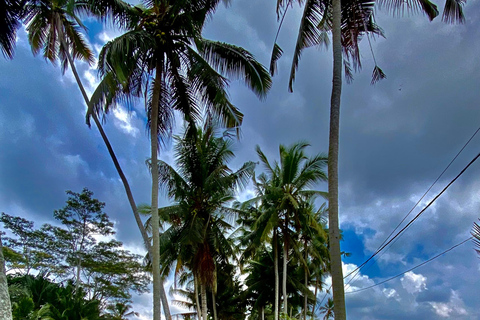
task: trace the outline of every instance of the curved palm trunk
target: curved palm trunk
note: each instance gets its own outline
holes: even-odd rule
[[[4,258],[3,253],[3,247],[0,233],[0,319],[12,320],[12,314],[10,298],[8,289],[8,285],[6,275],[6,271]]]
[[[135,218],[138,227],[141,233],[144,244],[151,260],[153,261],[153,256],[152,247],[150,243],[149,238],[139,214],[129,183],[119,163],[115,153],[103,128],[96,114],[92,113],[91,115],[98,129],[116,169],[120,177],[126,192],[128,200]],[[69,49],[64,49],[67,53],[67,57],[78,86],[87,105],[87,107],[90,107],[90,102],[77,71],[73,60],[68,50]],[[162,284],[160,287],[160,298],[163,304],[164,313],[167,320],[171,320],[172,319],[167,298]],[[59,26],[59,36],[61,44],[64,48],[69,48],[68,47],[63,38],[63,32]]]
[[[278,312],[279,310],[279,281],[278,260],[278,251],[277,236],[277,232],[275,229],[273,232],[273,241],[274,257],[273,255],[274,263],[275,283],[275,287],[274,316],[274,320],[278,320],[279,318]]]
[[[339,131],[340,103],[342,83],[342,56],[341,33],[341,0],[334,0],[333,3],[332,35],[333,39],[333,77],[331,101],[330,126],[328,164],[328,176],[329,180],[328,185],[329,215],[329,234],[330,248],[331,268],[332,284],[335,313],[335,320],[346,320],[346,314],[343,276],[340,247],[339,219],[338,214],[338,165]]]

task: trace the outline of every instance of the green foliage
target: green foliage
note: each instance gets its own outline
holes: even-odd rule
[[[45,276],[52,275],[59,280],[68,280],[72,283],[64,289],[66,295],[75,286],[75,295],[89,296],[92,301],[97,301],[100,308],[105,309],[108,305],[118,303],[126,303],[131,297],[131,292],[141,293],[147,291],[149,278],[141,262],[141,256],[133,254],[122,248],[122,243],[115,240],[97,242],[96,236],[114,236],[113,224],[102,210],[105,204],[92,197],[93,193],[85,188],[81,193],[67,192],[69,198],[65,207],[54,212],[54,217],[61,222],[60,226],[45,224],[39,229],[35,229],[33,222],[19,217],[14,217],[3,213],[1,217],[4,227],[12,232],[15,237],[5,238],[5,244],[3,248],[8,268],[20,275],[26,275],[20,280],[13,281],[12,293],[14,297],[25,295],[17,288],[28,288],[29,292],[27,296],[32,298],[35,304],[34,310],[38,310],[45,302],[42,297],[51,289],[51,283]],[[27,310],[27,300],[12,298],[17,305],[21,306],[20,310]],[[39,273],[43,277],[35,278],[27,276],[34,271]],[[81,303],[81,299],[77,297],[73,301],[68,300],[63,303]],[[51,312],[54,312],[56,305],[52,303]]]

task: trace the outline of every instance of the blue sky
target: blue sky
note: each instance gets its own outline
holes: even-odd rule
[[[343,87],[341,119],[340,174],[340,217],[345,237],[342,249],[352,254],[344,260],[346,271],[352,270],[370,255],[408,212],[480,125],[480,59],[480,3],[471,1],[465,6],[466,20],[465,25],[445,25],[439,18],[431,22],[421,15],[396,18],[379,9],[376,20],[387,36],[372,42],[377,61],[388,77],[374,86],[369,85],[373,61],[367,41],[362,41],[363,70],[355,75],[355,82]],[[69,69],[63,77],[60,69],[32,55],[23,31],[19,31],[15,58],[11,61],[0,59],[0,211],[34,220],[39,224],[50,220],[54,209],[62,208],[66,199],[65,190],[79,191],[84,187],[91,189],[100,200],[107,203],[106,211],[115,222],[119,238],[129,250],[142,251],[141,240],[121,184],[96,128],[89,129],[84,122],[85,106]],[[237,156],[231,165],[236,169],[247,160],[257,161],[254,149],[257,143],[271,160],[277,156],[279,144],[290,144],[299,140],[309,140],[311,154],[327,151],[332,60],[330,50],[311,48],[302,55],[293,93],[287,92],[288,76],[301,11],[293,8],[287,17],[278,42],[285,49],[270,94],[261,102],[238,81],[233,81],[229,91],[233,102],[245,115],[241,140],[235,147]],[[348,316],[352,319],[480,319],[478,307],[478,289],[480,285],[480,262],[471,243],[467,243],[425,266],[385,284],[347,297]],[[354,290],[374,284],[406,270],[468,238],[473,222],[480,218],[480,163],[475,163],[404,235],[352,284]],[[205,29],[205,37],[240,45],[251,51],[263,64],[268,65],[277,26],[274,1],[234,0],[229,8],[221,6]],[[149,203],[150,178],[144,163],[149,155],[149,143],[145,128],[144,106],[140,104],[127,111],[123,105],[107,116],[105,128],[131,184],[137,203]],[[480,137],[476,137],[413,212],[410,218],[428,203],[480,150]],[[95,50],[120,32],[89,21],[89,40]],[[151,295],[134,297],[135,309],[147,320],[151,311]],[[96,71],[79,62],[77,66],[89,92],[94,88]],[[161,158],[173,164],[171,150],[161,150]],[[240,196],[248,198],[248,190]]]

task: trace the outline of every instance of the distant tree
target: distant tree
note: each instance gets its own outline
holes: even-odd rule
[[[75,282],[77,289],[81,283],[82,261],[85,255],[94,248],[97,242],[94,236],[108,236],[114,234],[113,227],[113,223],[109,221],[107,214],[103,212],[104,203],[92,198],[93,193],[84,187],[82,193],[77,193],[70,191],[65,192],[70,196],[67,201],[67,205],[62,209],[54,211],[54,218],[62,224],[62,227],[46,225],[43,229],[51,236],[54,242],[52,244],[58,251],[58,253],[65,256],[66,267],[75,268]]]
[[[324,305],[320,307],[320,313],[323,314],[324,314],[323,320],[333,319],[335,318],[334,313],[334,301],[332,298],[328,298],[327,302]]]
[[[68,191],[69,198],[65,207],[54,212],[54,217],[62,223],[56,226],[45,224],[39,229],[35,229],[33,222],[26,219],[3,214],[0,219],[4,224],[16,237],[8,238],[7,246],[3,248],[7,258],[7,265],[20,274],[27,275],[33,272],[53,276],[58,280],[71,280],[75,285],[76,291],[82,289],[87,298],[98,301],[102,310],[113,303],[128,303],[131,297],[131,292],[143,293],[147,290],[147,286],[150,280],[141,262],[143,258],[123,249],[121,242],[115,240],[97,242],[96,237],[114,235],[113,225],[106,214],[102,210],[105,204],[94,198],[91,191],[84,189],[81,194]]]
[[[58,258],[48,252],[47,248],[44,244],[49,242],[47,234],[41,230],[34,229],[34,222],[21,217],[17,217],[2,213],[0,219],[4,226],[4,228],[9,230],[16,237],[4,237],[4,241],[5,245],[3,251],[7,265],[7,270],[23,274],[30,274],[32,270],[43,272],[51,272],[56,269],[59,263]]]

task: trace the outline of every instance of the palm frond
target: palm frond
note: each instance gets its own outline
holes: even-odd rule
[[[371,84],[373,85],[377,83],[379,81],[386,78],[386,76],[382,70],[381,68],[376,65],[375,65],[374,69],[372,73],[372,77]]]
[[[208,63],[209,63],[222,74],[226,75],[230,78],[238,78],[243,79],[246,85],[260,98],[264,98],[270,88],[272,83],[269,73],[260,63],[256,61],[252,54],[243,48],[221,42],[202,39],[197,41],[197,47],[200,53]]]
[[[465,17],[463,11],[463,6],[465,5],[466,1],[467,0],[446,0],[443,13],[442,20],[447,23],[465,23]]]

